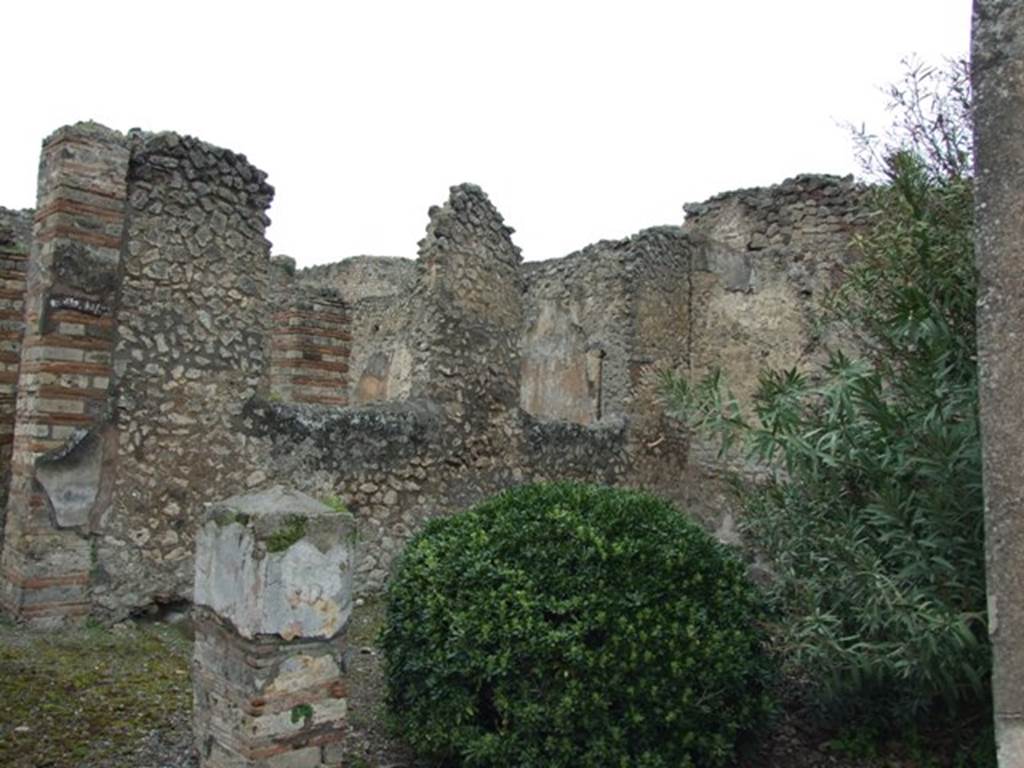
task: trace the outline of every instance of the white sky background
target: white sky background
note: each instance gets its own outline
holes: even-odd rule
[[[415,256],[430,205],[443,203],[452,184],[469,181],[482,185],[511,227],[526,259],[557,258],[601,238],[620,238],[649,226],[683,221],[682,204],[734,188],[770,184],[801,172],[856,172],[847,122],[885,127],[883,86],[901,77],[900,59],[915,53],[928,63],[967,55],[971,0],[704,0],[588,2],[451,2],[447,0],[332,2],[42,2],[6,3],[0,16],[0,71],[3,75],[0,127],[0,206],[33,207],[40,140],[60,125],[90,118],[117,129],[175,130],[246,154],[276,188],[269,233],[276,253],[288,253],[304,266],[361,254]]]

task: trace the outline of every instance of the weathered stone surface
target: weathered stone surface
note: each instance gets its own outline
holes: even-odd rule
[[[338,291],[343,301],[352,305],[368,299],[407,296],[413,289],[417,275],[416,262],[409,258],[378,256],[354,256],[343,261],[305,268],[298,272],[298,281],[311,287],[328,287]]]
[[[720,367],[739,401],[748,403],[764,366],[781,369],[797,366],[809,369],[823,362],[824,342],[833,345],[842,340],[817,336],[820,300],[841,281],[846,267],[857,257],[851,239],[865,223],[865,186],[848,177],[801,175],[771,187],[746,189],[720,194],[702,203],[683,206],[688,215],[683,229],[691,235],[707,238],[693,260],[688,330],[689,368],[697,376]]]
[[[295,284],[288,278],[275,281],[271,295],[272,304],[275,309],[270,337],[269,389],[271,398],[283,402],[341,406],[348,404],[348,378],[351,338],[349,309],[336,289],[323,287],[315,288]]]
[[[484,192],[476,185],[464,184],[452,187],[445,205],[432,207],[426,235],[419,243],[419,273],[410,300],[406,339],[412,362],[410,397],[433,399],[470,424],[489,420],[496,410],[508,411],[519,401],[519,336],[522,318],[520,252],[511,239],[512,231]]]
[[[1019,278],[1024,267],[1024,80],[1024,5],[1014,0],[975,0],[972,39],[972,74],[975,103],[976,248],[980,274],[978,314],[979,328],[980,411],[982,426],[986,512],[988,619],[993,652],[994,711],[999,765],[1008,768],[1024,765],[1024,530],[1024,420],[1021,415],[1024,385],[1020,362],[1024,355],[1024,285]]]
[[[295,638],[331,638],[345,626],[351,612],[352,579],[355,562],[355,527],[351,515],[331,509],[305,495],[276,486],[260,493],[235,497],[210,506],[197,538],[194,604],[208,608],[230,622],[237,632],[248,639],[275,634],[287,640]]]
[[[209,506],[197,543],[195,579],[196,633],[194,656],[195,713],[194,727],[201,766],[208,768],[235,766],[269,768],[322,765],[323,748],[337,743],[344,733],[347,715],[347,694],[344,676],[345,632],[351,608],[355,526],[350,515],[327,507],[302,494],[278,486],[259,493],[235,497]]]
[[[74,434],[65,448],[52,455],[46,455],[37,460],[36,475],[54,512],[54,518],[57,526],[63,528],[84,526],[88,524],[100,490],[103,461],[103,442],[96,433],[81,431]]]
[[[241,408],[265,383],[268,361],[270,243],[265,239],[266,211],[274,193],[265,176],[242,155],[178,134],[133,132],[129,137],[130,162],[126,181],[129,213],[124,232],[124,256],[114,348],[109,407],[117,424],[116,477],[107,507],[94,532],[96,558],[91,601],[107,616],[121,615],[129,605],[191,598],[196,511],[227,489],[240,489],[257,466],[254,449],[242,436]]]
[[[686,365],[688,345],[691,271],[702,241],[691,237],[678,227],[656,227],[619,241],[600,241],[562,259],[524,264],[525,288],[523,322],[520,338],[521,378],[520,404],[527,412],[542,419],[563,419],[584,424],[637,412],[634,402],[643,371],[657,360],[668,368]]]
[[[24,309],[25,275],[29,251],[31,247],[33,210],[11,210],[0,206],[0,319],[0,552],[3,548],[6,509],[11,470],[11,454],[15,428],[15,408],[18,371],[24,327],[23,317]]]
[[[33,211],[29,209],[18,210],[5,208],[0,205],[0,248],[16,248],[20,251],[27,251],[31,244]]]
[[[195,612],[196,639],[194,648],[193,679],[195,688],[194,731],[201,766],[208,768],[269,768],[282,765],[321,765],[323,748],[337,744],[345,733],[348,713],[344,661],[346,650],[344,631],[330,640],[294,640],[288,643],[273,635],[250,641],[238,635],[229,625],[204,608]]]
[[[293,291],[328,288],[336,291],[349,310],[348,400],[352,405],[399,399],[407,396],[410,387],[411,357],[406,340],[411,293],[416,283],[418,271],[417,261],[407,258],[356,256],[338,263],[311,267],[298,272]]]
[[[3,551],[5,603],[15,611],[119,618],[147,604],[192,599],[199,508],[222,494],[283,484],[321,498],[336,496],[349,505],[362,530],[355,588],[364,592],[380,587],[403,544],[431,517],[448,514],[522,481],[569,479],[641,487],[679,502],[727,538],[735,531],[715,475],[721,467],[662,413],[651,386],[653,370],[672,367],[695,375],[721,365],[742,397],[762,364],[813,366],[818,342],[810,333],[816,301],[850,256],[846,240],[857,227],[861,188],[845,178],[802,176],[775,187],[729,193],[692,207],[684,227],[655,227],[619,241],[601,241],[561,260],[522,264],[511,230],[484,191],[467,183],[452,188],[445,203],[431,209],[418,260],[360,257],[298,272],[285,256],[272,260],[265,231],[272,188],[245,156],[171,133],[122,135],[91,123],[57,131],[44,148],[32,286],[12,286],[9,321],[26,304],[35,329],[25,343],[0,348],[0,376],[17,371],[22,383],[14,434],[16,443]],[[277,625],[243,599],[236,620],[252,634]],[[230,523],[217,541],[223,555],[248,535],[258,550],[258,532]],[[70,449],[81,432],[96,436],[96,445],[80,454]],[[300,578],[283,559],[266,578]],[[230,613],[225,593],[216,605]]]

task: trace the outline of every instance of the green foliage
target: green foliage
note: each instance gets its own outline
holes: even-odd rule
[[[344,501],[338,495],[329,495],[322,500],[322,503],[337,514],[351,514],[350,511]]]
[[[294,706],[291,710],[290,715],[291,723],[296,724],[302,721],[304,726],[308,726],[312,720],[314,713],[313,707],[308,702]]]
[[[823,746],[826,750],[837,753],[850,758],[865,760],[879,760],[879,743],[881,736],[877,729],[860,727],[844,728],[833,738],[825,742]]]
[[[307,524],[306,518],[300,515],[288,515],[283,524],[266,539],[266,548],[268,552],[273,553],[285,551],[305,535]]]
[[[768,707],[764,689],[767,668],[757,622],[760,604],[740,562],[666,503],[641,493],[571,484],[526,486],[504,493],[464,513],[430,522],[410,543],[398,563],[387,593],[387,622],[382,636],[389,706],[405,736],[419,750],[447,764],[471,766],[544,767],[628,766],[645,768],[726,765],[739,736],[757,723]]]
[[[823,749],[855,760],[884,765],[910,765],[916,768],[993,768],[997,765],[993,730],[990,719],[986,717],[986,725],[980,728],[978,722],[964,721],[945,723],[941,732],[937,734],[933,724],[926,724],[924,728],[911,725],[895,734],[878,723],[858,723],[841,727],[835,736],[822,744]]]
[[[663,388],[672,409],[699,429],[721,438],[724,451],[741,445],[748,457],[773,469],[774,481],[745,493],[747,527],[752,541],[768,556],[777,577],[775,595],[786,616],[777,629],[788,661],[819,684],[825,700],[845,714],[871,712],[879,718],[902,721],[940,704],[951,714],[986,705],[990,659],[986,633],[981,474],[974,319],[976,290],[972,245],[972,213],[967,78],[963,66],[941,74],[918,66],[891,95],[900,118],[888,144],[861,133],[862,147],[883,181],[874,192],[872,226],[858,241],[861,257],[828,307],[830,320],[842,326],[857,358],[834,350],[824,371],[812,378],[799,370],[762,372],[750,419],[746,419],[717,374],[695,385],[668,375]]]

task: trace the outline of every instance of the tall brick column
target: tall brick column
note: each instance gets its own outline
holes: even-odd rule
[[[25,331],[19,372],[11,480],[4,547],[0,563],[0,600],[13,615],[40,623],[54,623],[87,613],[90,558],[89,523],[101,502],[108,389],[111,379],[114,303],[118,288],[129,152],[123,135],[97,124],[83,123],[59,129],[44,142],[40,167],[38,196],[25,302]]]

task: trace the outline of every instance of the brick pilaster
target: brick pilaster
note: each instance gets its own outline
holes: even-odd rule
[[[271,396],[285,402],[341,406],[348,404],[348,368],[350,348],[350,321],[345,304],[326,290],[316,296],[300,295],[289,299],[287,305],[275,314],[271,339],[271,361],[270,374]]]
[[[54,622],[87,613],[90,563],[88,498],[83,503],[80,489],[63,487],[60,499],[52,498],[41,480],[40,467],[45,464],[54,477],[64,464],[79,467],[83,450],[100,450],[103,441],[95,439],[106,419],[116,299],[123,229],[129,152],[123,135],[98,125],[89,123],[61,128],[44,142],[40,167],[38,199],[25,298],[25,334],[21,348],[4,549],[0,561],[0,601],[18,618]],[[68,493],[73,497],[74,512],[68,512]]]

